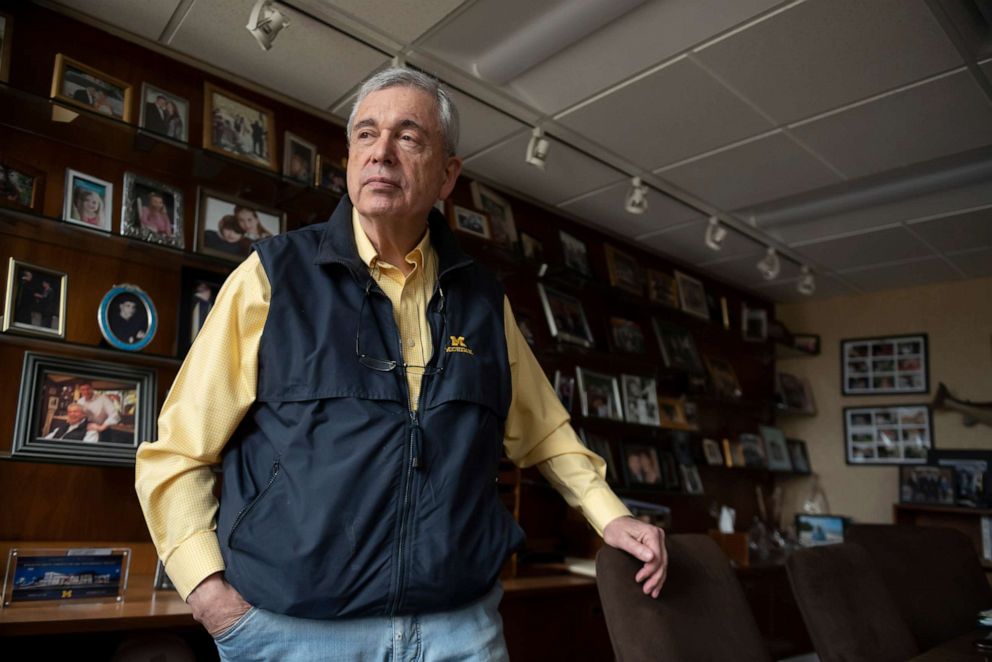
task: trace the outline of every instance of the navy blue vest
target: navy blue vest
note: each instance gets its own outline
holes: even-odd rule
[[[508,554],[522,544],[524,535],[498,497],[496,479],[511,388],[503,318],[503,291],[498,281],[458,249],[441,213],[430,212],[431,243],[438,255],[439,284],[427,307],[435,352],[430,364],[441,371],[424,376],[418,412],[409,410],[407,381],[401,367],[386,373],[360,364],[355,351],[356,330],[360,329],[362,354],[402,363],[400,340],[389,299],[371,279],[354,246],[350,201],[345,197],[327,223],[283,234],[255,244],[272,289],[270,306],[260,345],[257,398],[225,449],[217,531],[226,565],[226,577],[251,604],[275,612],[310,618],[334,618],[419,613],[452,609],[480,597],[492,587]]]

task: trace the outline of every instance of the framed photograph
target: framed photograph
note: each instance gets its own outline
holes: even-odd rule
[[[789,451],[786,438],[782,430],[776,427],[768,426],[758,426],[764,445],[768,468],[773,471],[777,471],[790,472],[794,470]]]
[[[679,302],[677,282],[674,277],[653,269],[647,269],[646,274],[648,298],[652,301],[673,308],[679,308]]]
[[[215,272],[183,267],[181,274],[181,287],[179,315],[178,345],[180,356],[186,353],[199,332],[214,304],[218,293],[227,276]]]
[[[581,405],[581,412],[583,416],[622,421],[623,419],[618,381],[616,377],[576,367],[576,373]]]
[[[736,399],[742,397],[742,391],[736,374],[730,362],[722,358],[707,356],[704,358],[715,394],[720,397],[731,399]]]
[[[682,484],[680,477],[679,465],[674,454],[668,451],[660,451],[658,454],[665,490],[676,491],[681,490]]]
[[[724,455],[719,444],[715,440],[708,438],[703,438],[702,443],[703,453],[708,465],[713,466],[723,466],[725,463]]]
[[[792,334],[791,339],[791,344],[794,349],[803,353],[811,355],[820,355],[820,335],[816,334]]]
[[[762,308],[749,308],[746,303],[741,303],[742,321],[742,335],[744,340],[750,342],[765,342],[768,337],[768,311]]]
[[[607,474],[606,478],[608,483],[612,485],[622,485],[622,478],[618,466],[609,441],[606,437],[592,433],[588,433],[584,430],[580,430],[579,435],[584,444],[593,452],[600,456],[606,462]]]
[[[787,445],[794,472],[802,474],[808,474],[812,473],[806,444],[803,440],[787,439]]]
[[[67,296],[67,274],[58,271],[9,258],[2,330],[45,337],[65,339],[65,323]]]
[[[622,447],[623,465],[626,484],[630,487],[637,488],[665,489],[666,483],[662,471],[657,449],[649,445],[630,443],[623,443]]]
[[[559,235],[562,246],[563,254],[563,260],[565,267],[586,276],[592,277],[592,271],[589,262],[588,253],[588,249],[585,242],[560,229]]]
[[[692,430],[696,429],[687,419],[684,408],[684,401],[680,398],[674,398],[661,396],[657,399],[660,411],[660,425],[665,428],[683,430]]]
[[[788,373],[778,372],[776,376],[776,387],[779,405],[784,412],[811,415],[816,414],[816,408],[811,386],[808,379],[795,376]]]
[[[189,111],[189,101],[186,99],[145,82],[141,86],[141,99],[139,117],[139,127],[155,135],[168,138],[175,141],[184,143],[188,143]]]
[[[156,309],[150,297],[139,287],[127,284],[113,286],[104,296],[99,306],[98,319],[101,333],[106,341],[115,348],[130,351],[139,351],[147,346],[155,336],[158,322]]]
[[[23,603],[36,604],[40,602],[101,601],[122,602],[125,595],[130,566],[131,548],[60,548],[14,548],[10,550],[4,582],[3,607],[18,607]]]
[[[680,299],[681,309],[686,312],[697,317],[708,320],[710,319],[705,290],[701,281],[677,270],[676,269],[675,274]]]
[[[0,12],[0,81],[5,82],[9,80],[10,61],[12,34],[12,25],[13,21],[12,17],[8,14]]]
[[[575,388],[575,377],[566,374],[556,369],[554,377],[554,385],[555,391],[565,410],[570,413],[572,410]]]
[[[692,336],[685,328],[653,318],[653,325],[656,337],[665,367],[671,369],[684,371],[689,373],[700,374],[704,372],[703,364]]]
[[[844,542],[844,533],[849,519],[841,516],[816,514],[796,513],[796,530],[800,547],[810,547]]]
[[[67,168],[63,209],[63,220],[75,224],[105,232],[112,232],[113,183]]]
[[[288,131],[284,131],[283,175],[288,179],[304,186],[312,186],[315,179],[317,156],[316,146]]]
[[[487,187],[473,180],[470,185],[474,207],[486,213],[489,217],[491,229],[491,239],[497,243],[506,246],[514,246],[517,241],[517,233],[511,208],[508,201]]]
[[[841,340],[842,388],[844,395],[871,395],[929,393],[928,346],[928,334],[911,335]]]
[[[607,243],[604,247],[611,285],[639,296],[643,295],[643,277],[641,268],[635,258]]]
[[[135,453],[140,442],[155,439],[156,395],[156,374],[154,369],[68,357],[46,355],[25,351],[11,456],[17,459],[34,459],[71,463],[133,466]]]
[[[968,507],[992,507],[992,450],[968,449],[957,449],[941,450],[931,449],[928,453],[928,465],[951,468],[954,472],[955,504]]]
[[[904,465],[899,467],[900,473],[900,503],[920,503],[940,505],[955,505],[955,489],[954,468],[945,466],[918,466]]]
[[[274,147],[275,125],[273,112],[232,93],[223,90],[205,81],[204,97],[203,142],[204,148],[247,163],[277,172],[276,153]]]
[[[45,172],[32,166],[4,157],[0,162],[0,204],[16,208],[40,211],[43,200],[45,177]]]
[[[343,196],[347,191],[347,178],[345,168],[335,164],[331,159],[318,154],[317,158],[316,175],[316,187],[325,189],[338,196]],[[442,203],[439,210],[444,214],[444,208],[443,201],[439,201]]]
[[[489,240],[493,237],[491,229],[490,220],[487,214],[453,204],[450,207],[450,224],[455,230],[481,238]]]
[[[699,429],[699,411],[697,403],[692,401],[687,400],[685,396],[684,396],[679,399],[684,413],[686,423],[688,427],[687,429],[695,431]]]
[[[725,462],[725,466],[738,468],[747,466],[745,458],[744,445],[740,439],[729,439],[725,438],[722,442]]]
[[[543,243],[539,241],[529,234],[521,231],[520,236],[521,247],[524,258],[531,261],[540,263],[545,261]]]
[[[681,474],[683,485],[686,493],[691,494],[703,494],[704,491],[697,465],[679,465],[679,470]]]
[[[762,439],[759,435],[750,433],[741,433],[739,436],[740,447],[743,458],[744,466],[754,468],[767,468],[767,459]]]
[[[617,351],[636,354],[642,354],[646,353],[646,345],[644,335],[640,325],[630,320],[615,317],[611,317],[610,321],[612,334],[613,346]]]
[[[182,250],[185,246],[183,231],[183,195],[180,189],[127,172],[124,178],[124,203],[121,224],[121,234],[154,243],[168,246]]]
[[[60,53],[56,55],[51,91],[51,98],[126,122],[130,122],[132,87],[128,83],[108,75]]]
[[[254,242],[285,231],[285,213],[275,209],[269,209],[235,197],[201,188],[199,192],[197,215],[197,252],[234,261],[240,261],[247,257]]]
[[[878,407],[845,407],[843,411],[846,448],[846,460],[848,464],[860,465],[926,464],[928,450],[933,447],[931,412],[928,405],[891,405]]]
[[[551,334],[554,339],[590,348],[594,345],[593,337],[580,300],[539,283],[538,289]]]
[[[627,422],[646,425],[659,426],[660,424],[657,390],[655,379],[651,377],[623,374],[621,378],[623,399],[623,407]]]
[[[154,590],[176,591],[175,587],[165,570],[164,565],[160,559],[158,559],[156,567],[156,571],[153,584]]]

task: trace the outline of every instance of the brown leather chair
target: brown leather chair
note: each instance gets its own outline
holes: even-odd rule
[[[845,532],[845,540],[859,545],[867,551],[878,574],[888,590],[921,650],[926,650],[947,640],[975,629],[978,611],[992,607],[992,591],[971,540],[962,532],[950,528],[863,524],[849,526]]]
[[[614,652],[618,662],[681,662],[699,660],[733,660],[737,662],[767,662],[771,659],[740,585],[726,557],[715,542],[705,535],[670,535],[667,540],[669,567],[667,579],[657,600],[645,595],[634,577],[643,564],[622,551],[604,545],[597,557],[597,584]]]
[[[787,557],[786,566],[793,592],[821,662],[900,662],[916,655],[919,651],[908,626],[900,615],[892,598],[875,570],[867,552],[862,547],[849,543],[844,543],[799,550]]]

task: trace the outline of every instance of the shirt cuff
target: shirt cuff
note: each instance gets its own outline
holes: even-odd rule
[[[587,520],[602,538],[605,526],[618,517],[633,516],[629,510],[610,488],[595,489],[586,494],[583,500],[583,511]]]
[[[225,569],[225,564],[222,557],[215,531],[207,531],[192,536],[178,546],[170,557],[165,563],[166,571],[183,600],[207,577],[212,574]]]

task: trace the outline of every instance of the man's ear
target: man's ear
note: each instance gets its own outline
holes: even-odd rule
[[[445,179],[439,193],[439,199],[444,200],[450,195],[459,176],[462,168],[462,162],[460,158],[454,157],[449,157],[445,169]]]

